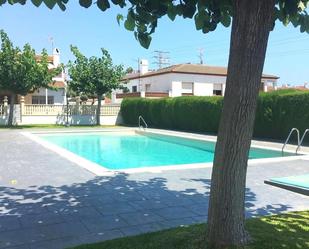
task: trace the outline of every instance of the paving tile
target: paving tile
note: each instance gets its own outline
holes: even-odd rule
[[[77,202],[78,200],[84,206],[101,206],[99,205],[115,202],[115,201],[112,197],[112,196],[106,194],[103,196],[90,196],[77,198]]]
[[[183,206],[192,205],[196,204],[189,198],[180,196],[174,196],[176,197],[167,198],[162,200],[162,203],[164,203],[168,206],[172,207],[179,206]]]
[[[75,210],[82,209],[80,210],[90,208],[81,204],[83,203],[76,201],[58,201],[60,202],[51,203],[47,204],[46,207],[49,212],[60,213],[58,214],[69,213],[73,213],[77,211]]]
[[[123,233],[119,230],[115,229],[116,230],[112,230],[101,232],[93,233],[85,235],[83,235],[78,238],[79,242],[79,244],[85,244],[94,243],[102,241],[109,240],[121,237],[123,237]]]
[[[166,199],[173,198],[174,196],[173,194],[168,191],[157,188],[158,189],[150,190],[143,190],[137,191],[147,199],[151,200],[156,199],[154,200],[162,199]]]
[[[144,200],[140,201],[134,201],[127,203],[132,206],[137,210],[145,210],[158,209],[163,208],[168,206],[167,203],[162,202],[161,200]]]
[[[129,225],[137,225],[151,223],[163,220],[163,218],[156,214],[150,211],[146,211],[142,212],[143,211],[137,211],[139,212],[120,214],[119,216],[123,218]]]
[[[204,216],[202,215],[207,215],[208,207],[203,205],[197,204],[193,204],[195,205],[185,206],[185,207],[197,215]]]
[[[28,245],[23,245],[19,246],[7,247],[4,249],[30,249],[30,246]]]
[[[79,220],[83,218],[99,218],[102,216],[100,212],[98,211],[93,207],[78,207],[74,208],[71,208],[67,209],[67,208],[56,210],[54,212],[55,214],[59,214],[64,220],[68,221],[72,221]]]
[[[0,216],[0,232],[10,230],[19,229],[21,226],[19,220],[19,216]]]
[[[76,246],[80,244],[80,242],[79,238],[73,237],[64,237],[66,238],[62,238],[53,240],[47,240],[39,242],[33,243],[32,243],[29,245],[30,249],[64,249],[64,248]]]
[[[2,212],[6,215],[20,215],[35,214],[39,214],[48,212],[47,208],[42,204],[41,203],[39,204],[11,204],[7,206],[4,207]]]
[[[82,218],[81,221],[90,232],[103,232],[109,230],[119,229],[119,228],[128,226],[128,225],[124,219],[120,217],[112,215],[108,215],[110,216],[104,216],[97,218]]]
[[[112,194],[112,198],[119,202],[136,201],[144,200],[145,198],[144,196],[140,194],[136,191],[121,191],[119,192],[113,192]]]
[[[205,215],[200,215],[202,216],[196,216],[192,218],[198,223],[206,223],[207,221],[207,217],[209,216]]]
[[[153,211],[153,212],[162,217],[165,219],[173,219],[191,217],[196,216],[196,214],[189,210],[183,207],[166,207],[168,208],[157,209]]]
[[[3,248],[17,246],[21,246],[31,242],[33,242],[45,240],[45,235],[39,230],[33,228],[29,228],[27,229],[22,229],[14,230],[3,232],[0,233],[0,248]]]
[[[49,213],[40,214],[24,215],[20,218],[20,220],[22,227],[32,227],[46,225],[64,222],[64,220],[61,216],[61,215],[54,213]]]
[[[140,226],[130,226],[126,227],[120,228],[120,230],[124,236],[132,236],[137,235],[143,233],[143,232],[140,228]]]
[[[133,212],[137,210],[137,209],[132,206],[127,204],[128,203],[120,202],[112,202],[114,203],[103,204],[94,207],[103,215],[108,215],[126,213]]]
[[[57,224],[53,224],[40,227],[39,229],[42,234],[44,234],[44,236],[46,240],[50,239],[55,239],[74,236],[76,237],[85,234],[89,233],[85,226],[80,222],[76,221],[71,221],[73,222],[66,222]]]
[[[139,225],[139,230],[140,228],[141,233],[146,233],[153,232],[157,231],[162,230],[164,229],[164,225],[159,222],[160,223],[151,223]]]

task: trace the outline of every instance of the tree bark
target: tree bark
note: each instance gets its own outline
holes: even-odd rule
[[[9,110],[8,125],[9,126],[13,126],[13,121],[14,111],[14,107],[16,96],[14,93],[12,95],[11,93],[10,105]]]
[[[237,246],[247,244],[249,237],[244,228],[245,214],[245,189],[248,157],[254,125],[255,113],[268,40],[269,34],[272,28],[275,0],[260,0],[256,1],[242,0],[233,0],[234,15],[232,25],[230,51],[224,103],[218,134],[211,184],[210,201],[208,215],[208,238],[211,248],[225,248],[231,246]]]
[[[97,125],[100,125],[100,120],[101,108],[102,94],[98,94],[97,98],[98,100],[98,101],[96,116]]]

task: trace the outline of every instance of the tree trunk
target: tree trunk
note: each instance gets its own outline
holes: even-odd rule
[[[212,248],[223,248],[235,245],[243,245],[247,243],[249,239],[244,227],[245,215],[244,205],[245,201],[245,189],[248,157],[253,130],[257,100],[265,58],[268,39],[273,23],[273,16],[275,0],[260,0],[256,1],[242,0],[234,0],[234,14],[231,35],[230,53],[223,109],[218,133],[212,177],[209,208],[208,215],[208,240]]]
[[[98,102],[96,116],[97,125],[100,125],[100,118],[101,112],[101,108],[102,94],[98,94],[97,98],[98,100]]]
[[[9,110],[8,125],[9,126],[13,126],[13,121],[14,111],[14,107],[16,95],[14,93],[10,95],[12,96],[11,97]]]

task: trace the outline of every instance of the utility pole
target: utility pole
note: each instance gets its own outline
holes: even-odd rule
[[[204,64],[204,48],[199,48],[198,51],[198,56],[200,63],[200,64]]]
[[[156,61],[153,63],[157,65],[160,70],[162,67],[170,65],[170,61],[169,52],[165,51],[157,50],[154,51],[155,55],[155,56],[152,57],[156,60]]]
[[[48,39],[51,44],[51,50],[52,48],[51,54],[53,54],[54,50],[53,52],[54,48],[54,38],[51,36],[49,36]]]
[[[140,79],[141,73],[140,67],[141,59],[139,58],[135,59],[131,59],[136,62],[137,62],[137,67],[138,65],[137,69],[136,73],[137,72],[139,77],[138,78],[138,83],[139,81],[138,86],[140,90],[141,86],[141,77]]]

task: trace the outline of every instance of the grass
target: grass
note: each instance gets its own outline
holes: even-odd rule
[[[297,212],[293,212],[285,214],[249,219],[246,222],[246,227],[252,238],[252,243],[244,248],[246,249],[277,249],[281,248],[290,249],[309,249],[309,210],[307,211]],[[78,246],[74,249],[162,249],[206,249],[205,237],[206,225],[204,224],[199,224],[186,227],[182,227],[151,233],[111,240],[99,243]]]
[[[120,126],[110,125],[71,125],[68,127],[64,126],[66,125],[47,124],[34,124],[32,125],[19,125],[10,127],[8,126],[0,125],[0,129],[45,129],[64,128],[111,128],[118,127]]]

